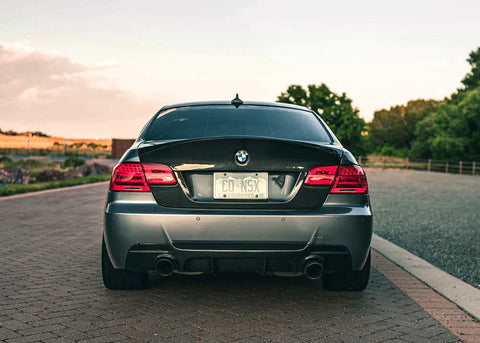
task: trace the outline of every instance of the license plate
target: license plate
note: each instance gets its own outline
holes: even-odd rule
[[[268,173],[264,172],[265,173],[214,173],[214,199],[268,199]]]

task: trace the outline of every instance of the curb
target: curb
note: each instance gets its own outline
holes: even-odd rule
[[[384,256],[421,281],[446,298],[451,301],[478,320],[480,320],[480,291],[467,283],[454,277],[404,249],[374,234],[372,238],[372,247]]]
[[[31,192],[13,195],[0,197],[0,201],[4,201],[6,200],[22,198],[39,195],[43,195],[58,192],[75,189],[77,189],[89,187],[96,185],[104,184],[108,184],[110,182],[108,181],[99,181],[101,182],[96,182],[80,185],[64,187],[57,188],[39,191],[35,192]]]

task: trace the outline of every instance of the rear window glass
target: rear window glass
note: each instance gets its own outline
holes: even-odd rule
[[[232,136],[244,136],[267,137],[286,139],[322,142],[332,142],[330,137],[321,123],[313,113],[300,110],[261,106],[250,106],[246,105],[236,108],[230,105],[224,106],[219,105],[215,106],[199,106],[176,108],[160,113],[147,130],[143,138],[147,140],[161,140]]]

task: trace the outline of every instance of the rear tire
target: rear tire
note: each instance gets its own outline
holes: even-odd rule
[[[113,290],[131,290],[142,289],[146,288],[148,277],[148,273],[140,273],[128,271],[121,269],[115,269],[112,264],[107,252],[106,246],[104,241],[102,238],[102,275],[104,284],[106,288]]]
[[[364,266],[360,271],[340,272],[335,272],[332,274],[324,274],[322,278],[323,286],[325,290],[332,291],[363,291],[367,286],[369,281],[371,261],[371,251],[369,254]]]

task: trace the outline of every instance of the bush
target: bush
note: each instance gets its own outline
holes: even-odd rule
[[[5,164],[11,164],[13,162],[11,158],[7,156],[1,156],[0,159],[0,163]]]
[[[26,185],[10,184],[0,187],[0,197],[5,196],[23,193],[39,191],[43,190],[56,188],[67,187],[84,184],[98,182],[107,181],[110,179],[110,175],[93,175],[95,176],[90,176],[78,178],[74,178],[61,181],[55,181],[38,183],[34,183]]]
[[[403,158],[409,157],[408,154],[409,156],[408,150],[404,149],[399,149],[386,145],[384,145],[380,151],[380,154],[384,156],[398,157]]]
[[[64,162],[62,166],[65,168],[74,168],[85,164],[85,163],[84,159],[78,158],[73,156],[69,156]]]

